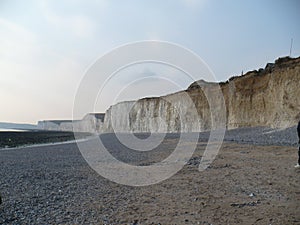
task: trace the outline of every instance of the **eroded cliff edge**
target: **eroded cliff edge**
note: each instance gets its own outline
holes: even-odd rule
[[[134,101],[122,102],[112,106],[106,111],[104,122],[101,132],[126,132],[130,131],[135,132],[186,132],[210,130],[219,126],[215,122],[212,126],[211,112],[213,111],[218,119],[218,112],[221,108],[225,110],[225,123],[227,129],[249,126],[265,126],[283,128],[295,125],[300,118],[300,57],[296,58],[285,57],[277,59],[274,63],[268,63],[265,68],[257,71],[251,71],[242,76],[230,78],[228,81],[219,83],[210,83],[203,81],[199,81],[191,84],[187,90],[161,97],[155,98],[147,98]],[[217,90],[220,90],[224,98],[225,105],[221,105],[222,102]],[[207,94],[211,100],[209,104],[207,98]],[[197,116],[195,113],[194,106],[197,111]],[[219,115],[221,121],[223,115]]]

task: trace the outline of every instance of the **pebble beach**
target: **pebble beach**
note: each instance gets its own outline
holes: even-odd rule
[[[91,169],[80,153],[76,143],[71,143],[43,146],[30,146],[11,149],[7,148],[0,149],[0,191],[2,198],[2,203],[0,207],[0,224],[300,224],[300,170],[293,168],[297,160],[297,141],[296,126],[282,130],[260,127],[255,128],[243,128],[227,131],[221,148],[218,155],[209,168],[202,172],[198,172],[198,166],[209,136],[207,132],[201,133],[198,144],[193,156],[181,171],[170,178],[154,185],[142,187],[127,186],[115,183],[104,178]],[[124,162],[134,164],[145,164],[162,160],[172,152],[172,146],[176,145],[178,134],[168,134],[162,144],[154,151],[138,155],[125,150],[114,141],[116,137],[112,134],[104,134],[103,139],[114,155],[119,157]],[[141,139],[145,134],[140,134]]]

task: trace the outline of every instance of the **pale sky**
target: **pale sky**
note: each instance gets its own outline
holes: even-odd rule
[[[230,77],[247,71],[264,67],[267,62],[273,62],[276,58],[289,55],[291,41],[293,37],[292,57],[300,56],[300,1],[294,0],[250,0],[246,1],[234,0],[167,0],[163,1],[153,0],[149,1],[83,0],[35,0],[22,1],[18,0],[0,0],[0,100],[1,104],[0,121],[5,122],[35,123],[39,120],[50,119],[71,119],[74,99],[78,85],[91,64],[102,55],[119,46],[132,42],[143,40],[160,40],[179,44],[193,51],[203,59],[214,73],[218,81],[225,81]],[[161,65],[147,65],[127,69],[119,74],[107,87],[108,94],[111,89],[124,90],[124,94],[118,96],[118,100],[126,100],[149,96],[156,96],[176,91],[186,87],[192,82],[174,69]],[[181,85],[178,86],[156,77],[156,73],[163,73],[172,74],[173,79]],[[140,74],[147,79],[136,81],[129,92],[124,85],[124,80],[131,80]],[[104,112],[113,102],[108,98],[97,105],[96,111]]]

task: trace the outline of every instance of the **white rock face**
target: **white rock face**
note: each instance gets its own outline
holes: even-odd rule
[[[103,132],[179,132],[177,131],[186,132],[210,130],[221,127],[225,127],[229,129],[240,127],[259,126],[267,126],[275,128],[284,128],[296,125],[300,118],[300,58],[292,59],[287,57],[276,60],[274,64],[268,64],[265,69],[248,72],[244,76],[232,78],[228,81],[219,85],[215,83],[209,83],[202,81],[192,84],[188,90],[158,98],[148,98],[130,102],[123,102],[112,106],[106,113]],[[195,107],[199,114],[195,113]]]
[[[75,121],[69,120],[71,121],[58,121],[60,120],[54,121],[39,121],[38,124],[38,129],[44,130],[63,131],[85,132],[94,133],[98,133],[102,130],[103,124],[103,120],[102,122],[104,115],[102,114],[94,114],[90,113],[85,116],[82,120]]]
[[[283,58],[276,60],[274,64],[267,64],[266,68],[258,71],[251,71],[240,77],[235,77],[224,83],[209,83],[202,81],[192,84],[187,90],[157,98],[147,98],[135,101],[122,102],[112,106],[107,110],[105,114],[88,114],[80,121],[45,121],[39,122],[38,126],[43,129],[52,130],[71,130],[85,132],[157,132],[192,132],[210,130],[218,128],[225,128],[230,129],[238,127],[257,126],[266,126],[284,128],[296,125],[300,118],[300,57],[295,59]]]
[[[191,98],[184,92],[179,92],[179,93],[157,98],[148,98],[135,101],[122,102],[112,106],[107,110],[104,122],[104,127],[103,132],[181,132],[188,132],[199,131],[201,123],[197,110]]]
[[[58,122],[57,124],[55,121],[39,121],[38,124],[38,129],[43,130],[51,130],[55,131],[60,130],[60,126]]]

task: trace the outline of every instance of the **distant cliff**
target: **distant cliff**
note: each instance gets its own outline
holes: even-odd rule
[[[268,63],[265,68],[249,72],[242,76],[230,78],[228,81],[219,83],[222,92],[224,97],[226,109],[226,126],[228,129],[246,126],[266,126],[283,128],[295,125],[300,118],[300,57],[295,59],[286,57],[277,59],[274,63]],[[103,128],[102,132],[125,132],[129,131],[140,132],[161,132],[196,131],[200,128],[201,131],[208,130],[215,127],[212,127],[210,106],[203,91],[204,89],[208,90],[213,94],[218,85],[215,83],[210,83],[203,81],[199,81],[190,85],[187,90],[162,97],[156,98],[147,98],[134,101],[122,102],[112,106],[107,111],[104,120]],[[213,95],[214,102],[214,108],[218,107],[219,97]],[[199,115],[195,115],[191,109],[194,105]],[[186,95],[189,95],[193,102],[187,101]],[[181,124],[179,114],[184,116]]]
[[[103,131],[103,127],[104,113],[88,113],[88,114],[84,116],[81,120],[50,120],[38,121],[37,129],[42,130],[63,131],[85,132],[96,133]]]

